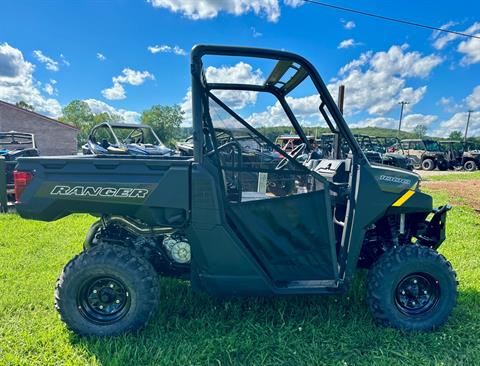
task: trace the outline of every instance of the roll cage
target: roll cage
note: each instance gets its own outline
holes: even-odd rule
[[[330,95],[326,86],[319,74],[309,61],[298,55],[289,52],[254,48],[243,47],[199,45],[194,47],[191,54],[192,80],[192,114],[193,120],[194,158],[195,162],[202,163],[204,156],[204,128],[213,129],[212,123],[208,119],[209,114],[204,112],[208,110],[208,97],[216,103],[251,133],[256,136],[296,166],[303,166],[248,123],[238,114],[212,92],[216,90],[226,90],[264,92],[269,93],[276,97],[286,114],[293,128],[307,148],[311,151],[311,143],[286,100],[287,95],[295,89],[301,82],[310,77],[319,95],[321,101],[319,111],[332,132],[341,136],[348,144],[352,152],[353,163],[368,164],[364,154],[347,125],[340,111]],[[203,56],[233,56],[276,60],[275,66],[262,85],[251,84],[208,82],[203,67]],[[292,69],[294,74],[287,80],[281,80]],[[219,146],[212,146],[213,150]]]

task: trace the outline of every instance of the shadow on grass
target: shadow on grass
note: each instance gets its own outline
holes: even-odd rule
[[[375,325],[364,301],[363,273],[356,281],[348,293],[342,296],[307,296],[252,298],[215,299],[203,294],[193,294],[188,283],[163,279],[160,309],[145,330],[136,333],[113,338],[80,338],[71,334],[71,341],[76,346],[84,348],[98,359],[101,365],[156,365],[243,364],[288,365],[341,364],[345,362],[355,364],[388,363],[392,361],[404,364],[419,364],[435,362],[454,363],[461,362],[476,363],[480,360],[478,324],[480,319],[479,293],[475,290],[466,290],[460,294],[459,305],[446,325],[432,333],[407,333]]]

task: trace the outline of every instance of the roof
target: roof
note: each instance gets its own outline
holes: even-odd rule
[[[21,112],[24,113],[29,114],[35,117],[54,123],[73,129],[79,131],[79,128],[76,127],[71,125],[46,116],[33,111],[32,111],[18,107],[16,105],[0,100],[0,106],[4,106]]]

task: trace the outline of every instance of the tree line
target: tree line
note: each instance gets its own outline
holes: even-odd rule
[[[186,138],[192,134],[192,127],[182,127],[182,123],[184,119],[184,113],[179,105],[154,105],[150,108],[142,112],[139,119],[140,123],[152,127],[163,143],[173,148],[175,143]],[[89,133],[94,126],[100,123],[107,122],[111,123],[120,122],[125,122],[121,115],[106,112],[94,113],[86,102],[79,100],[74,100],[62,109],[62,114],[58,120],[74,126],[78,128],[80,132],[77,139],[79,148],[87,141]],[[352,133],[381,137],[391,137],[396,136],[396,131],[388,128],[372,127],[367,127],[363,128],[353,128]],[[272,127],[262,127],[257,129],[263,134],[270,139],[274,141],[277,136],[294,133],[292,126],[274,126]],[[427,128],[423,125],[417,125],[412,132],[400,131],[400,139],[411,138],[427,138]],[[331,132],[327,127],[304,127],[306,135],[317,137],[324,133]],[[463,140],[463,133],[460,131],[452,131],[447,139],[452,140]],[[34,107],[22,101],[18,101],[15,106],[34,111]],[[467,139],[471,142],[480,143],[480,137],[474,137]]]

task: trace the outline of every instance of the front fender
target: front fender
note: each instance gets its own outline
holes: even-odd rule
[[[417,236],[417,244],[424,246],[430,247],[436,249],[442,244],[446,237],[445,233],[446,225],[446,219],[447,213],[452,207],[449,205],[445,205],[432,210],[433,214],[434,214],[430,221],[426,221],[426,228],[422,233]]]

